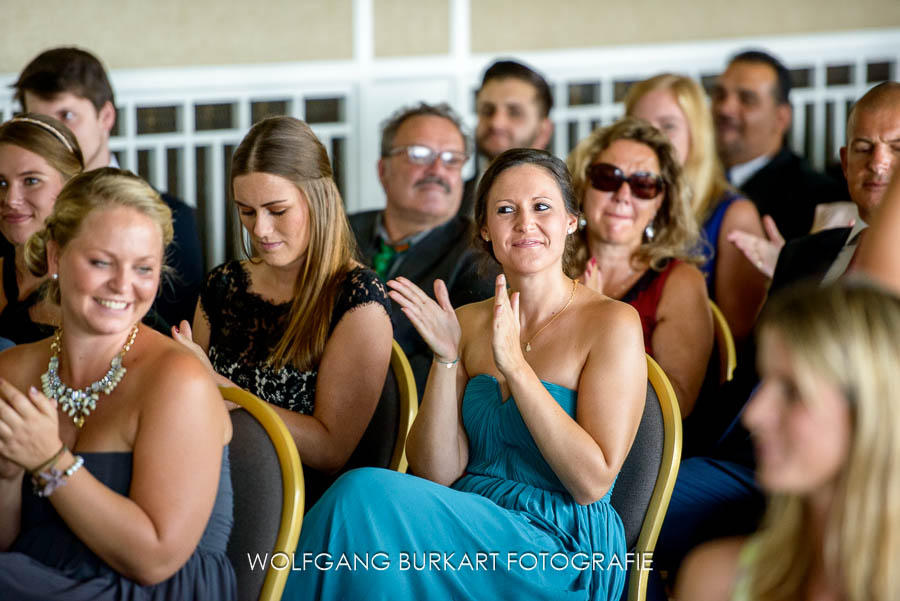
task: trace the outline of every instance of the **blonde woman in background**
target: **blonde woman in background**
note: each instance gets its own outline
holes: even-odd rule
[[[697,226],[686,197],[681,169],[669,140],[648,122],[627,116],[609,127],[599,128],[579,143],[567,159],[584,227],[575,237],[576,251],[572,276],[579,277],[585,285],[610,297],[633,305],[641,317],[646,352],[657,360],[671,380],[684,417],[692,411],[706,373],[713,342],[712,321],[704,278],[695,265],[700,259],[694,254],[698,239]]]
[[[700,267],[706,278],[709,295],[721,308],[736,339],[740,342],[750,334],[765,296],[767,279],[729,240],[730,233],[737,230],[764,238],[760,217],[754,204],[742,196],[727,182],[716,152],[712,117],[706,95],[698,83],[687,77],[671,74],[662,74],[632,85],[625,99],[626,114],[647,120],[665,134],[673,144],[690,190],[691,208],[701,228],[705,246],[706,261]]]
[[[196,599],[236,599],[235,574],[225,552],[232,524],[232,493],[227,450],[232,433],[231,421],[203,364],[176,342],[140,323],[156,297],[164,264],[164,250],[174,235],[170,210],[148,184],[133,174],[115,168],[102,168],[75,176],[61,191],[44,228],[29,238],[24,252],[27,266],[37,276],[49,276],[47,296],[58,308],[61,324],[54,337],[13,347],[0,354],[0,597],[22,601],[100,601]]]
[[[693,551],[680,572],[676,599],[696,601],[731,599],[735,601],[895,601],[900,593],[900,521],[896,518],[900,502],[900,405],[897,401],[896,367],[900,361],[900,300],[882,290],[859,283],[836,283],[823,289],[810,286],[791,289],[771,301],[761,319],[759,363],[763,380],[742,419],[754,437],[758,480],[771,497],[762,529],[747,542],[737,539],[711,542]]]

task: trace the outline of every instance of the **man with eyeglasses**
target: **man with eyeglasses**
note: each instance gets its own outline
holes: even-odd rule
[[[476,254],[470,243],[470,220],[458,214],[462,193],[461,170],[468,157],[466,137],[456,114],[445,104],[421,104],[397,111],[383,125],[378,175],[386,195],[385,210],[366,211],[349,216],[363,259],[385,280],[404,276],[430,295],[434,296],[434,281],[441,278],[447,286],[451,303],[456,307],[492,296],[494,274],[479,276]],[[397,305],[393,302],[394,337],[408,356],[421,396],[432,360],[432,352]]]

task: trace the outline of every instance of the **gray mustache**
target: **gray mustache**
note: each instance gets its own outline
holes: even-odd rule
[[[449,193],[451,190],[450,185],[443,179],[437,176],[426,176],[415,183],[413,187],[419,187],[425,185],[433,184],[437,184],[443,187],[446,193]]]

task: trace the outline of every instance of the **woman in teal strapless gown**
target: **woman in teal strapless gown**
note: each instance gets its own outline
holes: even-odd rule
[[[495,298],[452,310],[443,282],[435,283],[436,302],[404,278],[389,282],[391,294],[434,351],[435,358],[417,419],[406,444],[413,476],[375,469],[356,470],[341,477],[306,516],[284,599],[619,599],[625,578],[626,553],[623,526],[608,498],[637,429],[646,390],[646,366],[639,318],[632,308],[579,285],[565,274],[567,248],[577,223],[574,200],[565,164],[542,151],[519,149],[501,154],[484,173],[476,198],[476,221],[486,252],[503,266]],[[622,206],[635,202],[623,185]]]

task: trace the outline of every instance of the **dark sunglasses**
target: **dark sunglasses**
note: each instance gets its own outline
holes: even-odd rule
[[[616,192],[624,182],[627,182],[633,195],[638,198],[648,200],[655,198],[664,188],[664,182],[660,176],[649,172],[636,172],[626,177],[623,171],[614,165],[606,163],[597,163],[588,167],[587,174],[593,188],[606,192]]]

